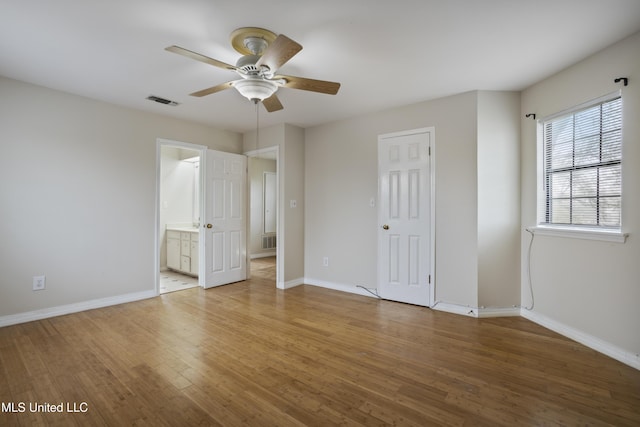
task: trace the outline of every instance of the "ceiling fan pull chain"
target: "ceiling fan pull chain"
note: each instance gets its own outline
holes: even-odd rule
[[[259,105],[258,99],[254,101],[256,113],[256,153],[259,159],[259,109]]]

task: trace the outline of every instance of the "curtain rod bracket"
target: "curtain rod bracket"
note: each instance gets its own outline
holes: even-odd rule
[[[614,83],[620,83],[618,82],[622,81],[624,86],[628,86],[628,80],[630,80],[626,77],[619,77],[614,80]]]
[[[527,118],[532,118],[534,121],[536,118],[536,114],[534,113],[529,113],[524,116]]]

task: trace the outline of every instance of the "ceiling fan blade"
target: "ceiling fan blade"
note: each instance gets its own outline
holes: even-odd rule
[[[173,45],[165,48],[165,50],[202,62],[221,68],[233,71],[237,69],[235,66],[217,60],[195,52],[189,50],[178,46]]]
[[[259,68],[264,65],[268,67],[272,73],[274,72],[299,52],[303,48],[300,44],[283,35],[279,35],[271,44],[269,44],[265,51],[256,64],[256,67]]]
[[[224,83],[205,89],[195,92],[190,94],[190,96],[198,97],[202,97],[208,95],[225,90],[232,87],[235,82],[236,81],[230,81],[225,83]]]
[[[340,83],[318,80],[292,76],[281,75],[273,77],[274,80],[281,79],[285,79],[284,87],[309,91],[333,95],[337,94],[340,87]]]
[[[283,107],[280,101],[276,95],[275,92],[274,94],[270,96],[270,97],[263,100],[262,102],[267,111],[270,112],[278,111],[283,109]]]

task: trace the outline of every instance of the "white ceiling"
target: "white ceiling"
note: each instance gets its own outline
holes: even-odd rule
[[[300,43],[305,48],[279,70],[283,74],[340,82],[342,87],[336,96],[282,88],[277,93],[285,109],[271,114],[260,108],[261,127],[284,122],[304,127],[471,90],[520,90],[639,30],[640,30],[640,0],[323,0],[314,2],[301,0],[0,0],[0,75],[120,105],[196,121],[224,129],[243,132],[256,127],[255,106],[232,89],[198,99],[187,94],[236,78],[236,74],[165,51],[166,46],[175,44],[234,65],[239,55],[230,45],[229,34],[238,27],[256,26],[284,34]],[[172,107],[145,100],[150,94],[180,102],[180,106]]]

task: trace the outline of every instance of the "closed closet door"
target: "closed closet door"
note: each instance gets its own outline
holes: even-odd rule
[[[378,144],[379,172],[378,284],[380,296],[386,299],[419,305],[428,306],[430,302],[430,284],[432,273],[431,259],[430,212],[430,141],[431,133],[427,131],[422,132],[380,136]]]

